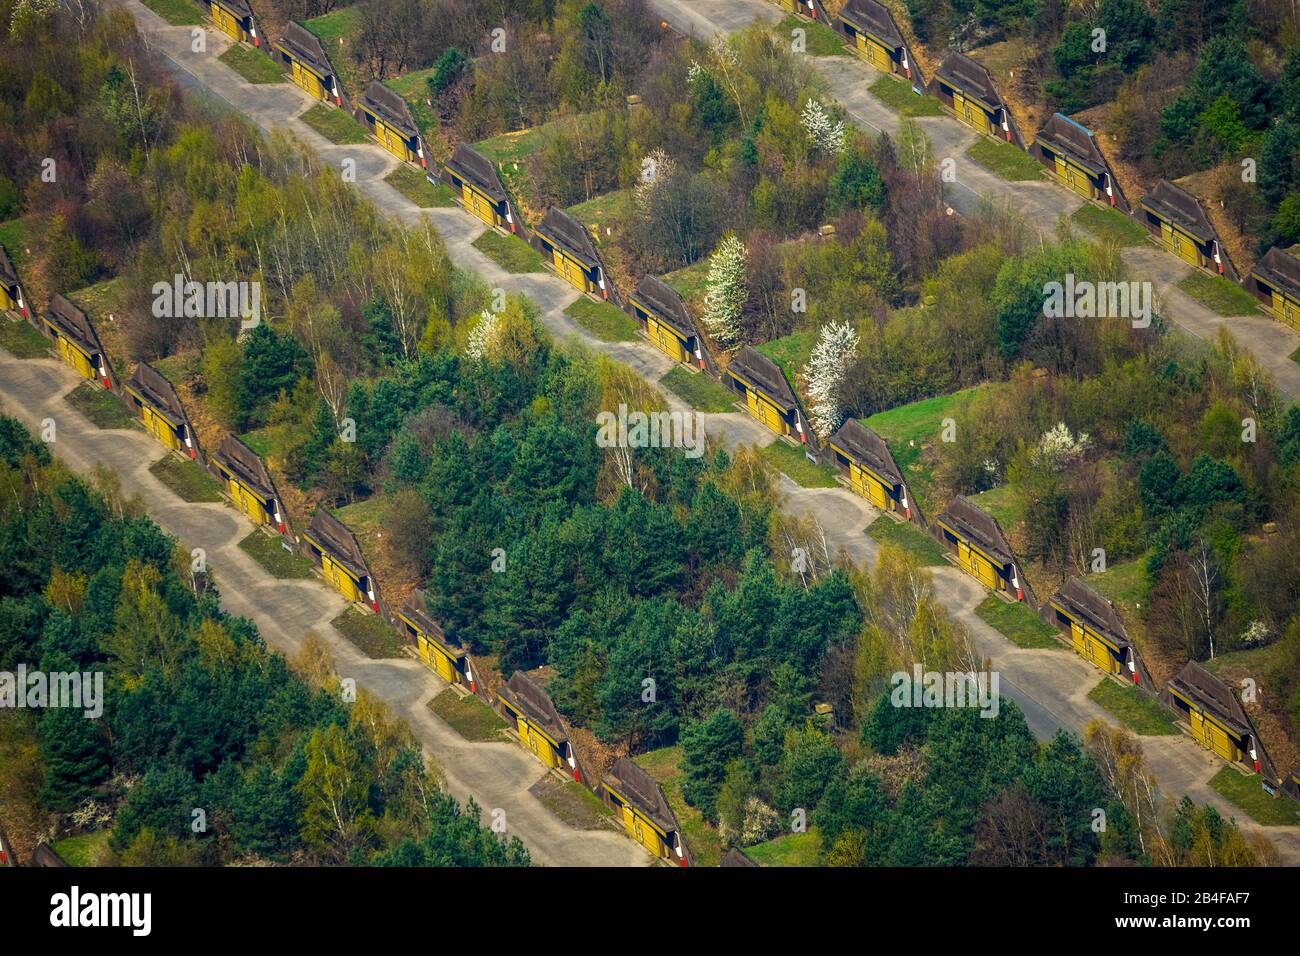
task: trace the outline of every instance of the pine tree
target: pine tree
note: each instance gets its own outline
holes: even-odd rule
[[[819,341],[814,348],[804,372],[811,403],[810,412],[811,423],[819,437],[825,438],[835,431],[842,422],[842,405],[841,394],[849,363],[856,354],[859,337],[857,332],[849,322],[839,323],[832,321],[822,327]]]
[[[711,336],[726,347],[734,347],[740,334],[738,319],[748,296],[746,280],[746,246],[733,234],[729,234],[722,239],[710,258],[705,298],[703,321]]]

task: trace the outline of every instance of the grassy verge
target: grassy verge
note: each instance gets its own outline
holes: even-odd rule
[[[686,803],[680,792],[680,772],[681,746],[673,746],[646,753],[635,757],[634,761],[651,775],[660,785],[679,825],[686,843],[694,857],[696,866],[715,867],[720,865],[723,851],[716,829],[705,820],[700,812]]]
[[[761,454],[775,467],[803,488],[829,488],[838,487],[835,470],[808,460],[802,446],[794,447],[783,441],[778,440],[761,449]]]
[[[341,108],[331,108],[318,103],[301,116],[303,122],[331,142],[337,144],[360,144],[368,142],[370,138],[365,128]]]
[[[688,303],[697,302],[703,299],[709,268],[708,259],[703,259],[691,265],[662,276],[661,279],[672,288]]]
[[[1263,790],[1259,775],[1245,776],[1231,766],[1224,766],[1210,781],[1210,786],[1218,793],[1243,811],[1254,821],[1265,826],[1295,826],[1300,824],[1297,814],[1300,810],[1300,803],[1284,794],[1274,798]]]
[[[542,256],[526,242],[515,235],[504,235],[490,228],[473,242],[473,246],[506,271],[515,274],[544,272]]]
[[[818,830],[814,827],[805,832],[786,834],[744,849],[744,853],[760,865],[775,867],[810,867],[817,866],[821,849],[821,839]]]
[[[1102,707],[1134,733],[1145,736],[1169,736],[1178,732],[1171,714],[1153,698],[1134,687],[1127,685],[1122,686],[1109,679],[1104,679],[1088,694],[1089,698]]]
[[[1177,283],[1177,287],[1190,297],[1222,316],[1254,315],[1260,313],[1257,300],[1248,292],[1240,286],[1220,276],[1207,274],[1198,270]]]
[[[1113,209],[1100,207],[1090,203],[1086,203],[1072,214],[1070,219],[1097,238],[1107,242],[1113,242],[1122,247],[1129,247],[1141,245],[1146,241],[1147,232],[1135,219]]]
[[[658,383],[670,390],[696,410],[707,413],[722,413],[734,411],[733,406],[737,395],[719,383],[705,372],[692,372],[679,365],[673,368]]]
[[[105,390],[84,381],[65,397],[71,405],[94,425],[102,429],[126,429],[132,426],[134,419],[122,404],[115,397]]]
[[[17,358],[24,359],[36,358],[48,356],[51,352],[50,341],[26,321],[21,319],[15,320],[0,317],[0,347]]]
[[[888,75],[883,75],[869,87],[870,92],[898,114],[902,116],[923,117],[943,115],[942,105],[937,98],[927,95],[917,95],[909,82],[903,81]]]
[[[422,208],[449,208],[456,205],[454,194],[449,187],[441,183],[435,185],[429,182],[424,173],[416,170],[405,164],[400,164],[384,179],[406,198]]]
[[[1006,532],[1010,532],[1023,520],[1026,505],[1015,484],[1005,484],[970,497],[971,501],[994,517]]]
[[[977,616],[1021,648],[1051,648],[1060,649],[1062,645],[1056,639],[1056,631],[1022,602],[1009,603],[991,594],[974,610]]]
[[[29,261],[26,251],[26,240],[29,234],[29,224],[22,218],[16,218],[0,223],[0,243],[7,252],[16,269],[21,271]]]
[[[149,467],[150,472],[186,502],[221,502],[220,485],[215,478],[192,460],[178,458],[174,455],[169,454]]]
[[[278,579],[309,579],[312,575],[314,566],[311,561],[299,554],[286,550],[282,545],[283,538],[264,533],[260,530],[256,530],[238,543],[239,547],[257,561],[261,566]]]
[[[605,238],[605,229],[609,228],[616,233],[620,231],[621,224],[629,220],[632,190],[616,190],[567,208],[567,212],[587,227],[598,244]]]
[[[551,813],[567,825],[579,830],[603,829],[613,813],[598,796],[586,787],[571,780],[562,781],[549,774],[529,789]]]
[[[204,23],[206,19],[202,10],[193,0],[141,0],[145,5],[171,25],[196,25]]]
[[[285,78],[280,68],[270,57],[258,50],[235,44],[217,58],[251,84],[267,84],[284,82]]]
[[[810,21],[802,19],[791,14],[785,17],[776,27],[776,31],[782,35],[782,39],[792,38],[792,30],[799,29],[805,31],[806,53],[811,56],[840,56],[849,55],[845,47],[847,41],[845,37],[830,27],[818,21]]]
[[[900,522],[883,517],[873,522],[866,532],[869,537],[881,544],[889,543],[899,547],[911,554],[924,566],[942,566],[946,564],[943,549],[933,538],[919,529],[911,522]]]
[[[1009,143],[982,137],[965,152],[970,159],[1008,181],[1030,181],[1043,179],[1043,170],[1041,165],[1025,151]]]
[[[447,723],[467,740],[475,742],[495,741],[500,739],[500,732],[506,725],[500,716],[478,697],[472,694],[463,697],[450,687],[433,698],[428,705],[431,711]]]
[[[789,383],[793,386],[797,373],[805,367],[818,340],[819,333],[816,329],[797,332],[764,343],[756,347],[757,351],[771,359],[780,367]]]
[[[593,300],[583,295],[564,311],[592,334],[603,341],[609,342],[632,341],[637,339],[638,325],[636,321],[615,306],[607,302]]]
[[[87,867],[101,865],[112,856],[107,844],[112,831],[103,830],[70,837],[51,843],[50,848],[71,867]]]
[[[367,656],[373,659],[387,659],[403,657],[404,640],[376,614],[363,612],[355,607],[349,607],[332,621],[333,626]]]

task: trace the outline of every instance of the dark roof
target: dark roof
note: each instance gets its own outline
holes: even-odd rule
[[[187,414],[171,382],[148,363],[142,361],[137,366],[127,383],[128,387],[137,392],[168,418],[173,426],[187,423]]]
[[[566,741],[568,736],[567,731],[561,718],[548,695],[522,671],[516,671],[501,689],[500,695],[527,718],[545,731],[558,743]]]
[[[891,481],[896,485],[903,484],[903,477],[884,439],[856,419],[849,418],[832,437],[830,441],[847,452],[878,475]]]
[[[249,3],[244,0],[211,0],[232,11],[238,16],[242,18],[249,18],[253,15]]]
[[[588,268],[595,268],[599,263],[596,252],[586,228],[577,220],[559,207],[550,207],[535,231],[558,245],[578,259]]]
[[[904,40],[889,10],[876,0],[850,0],[840,12],[840,17],[862,31],[869,33],[897,48],[904,45]]]
[[[1253,274],[1295,295],[1300,295],[1300,259],[1280,247],[1273,247],[1257,262],[1252,270]]]
[[[1108,171],[1108,166],[1091,132],[1073,120],[1056,112],[1035,135],[1035,144],[1044,143],[1056,153],[1068,156],[1095,176]]]
[[[1169,181],[1162,178],[1149,193],[1143,197],[1140,204],[1154,212],[1163,219],[1175,223],[1201,242],[1208,242],[1216,238],[1216,232],[1205,211],[1194,195]]]
[[[12,286],[18,284],[18,279],[16,271],[3,245],[0,245],[0,281]]]
[[[51,319],[60,332],[90,352],[102,352],[97,335],[89,319],[84,312],[59,293],[55,293],[51,298],[45,315]]]
[[[737,374],[758,387],[786,411],[794,410],[797,404],[792,390],[779,366],[773,361],[749,346],[743,346],[731,360],[727,371]]]
[[[616,760],[606,776],[618,793],[627,799],[666,833],[672,833],[678,829],[676,820],[659,784],[643,769],[624,755]]]
[[[695,336],[697,333],[686,306],[680,295],[672,288],[655,276],[647,274],[642,278],[633,294],[634,298],[650,308],[659,317],[685,336]]]
[[[732,847],[722,859],[720,865],[724,867],[756,867],[759,865],[739,849]]]
[[[1203,708],[1235,733],[1243,737],[1252,732],[1251,724],[1241,704],[1230,687],[1195,661],[1189,661],[1169,683],[1169,687],[1192,699]]]
[[[1070,576],[1052,597],[1052,601],[1061,605],[1073,615],[1084,620],[1092,627],[1120,647],[1128,646],[1130,642],[1122,622],[1111,603],[1077,576]]]
[[[369,112],[375,114],[409,138],[417,137],[418,131],[405,100],[397,93],[378,80],[372,80],[360,99],[358,105]]]
[[[966,94],[973,95],[979,99],[990,109],[999,109],[1005,106],[998,92],[992,75],[981,63],[966,55],[952,50],[944,60],[936,72],[936,78]]]
[[[435,639],[453,653],[464,653],[457,642],[448,639],[439,623],[429,614],[423,589],[413,588],[399,612],[417,625],[428,635]]]
[[[1014,560],[1012,549],[996,519],[961,495],[957,495],[950,502],[946,511],[939,515],[937,520],[961,532],[990,555],[1005,564],[1010,564]]]
[[[272,479],[261,458],[250,448],[234,435],[227,434],[222,440],[216,451],[210,458],[229,469],[245,484],[265,498],[274,497],[275,491]]]
[[[467,144],[462,143],[457,145],[451,157],[447,162],[447,167],[463,180],[467,180],[484,192],[495,202],[505,201],[507,197],[494,164]]]
[[[324,76],[332,75],[333,71],[328,57],[319,39],[304,27],[295,21],[290,21],[286,26],[278,44],[283,47],[295,58],[305,63]]]
[[[332,557],[354,574],[369,576],[369,571],[360,545],[353,533],[324,507],[318,507],[306,532],[321,545],[327,547]]]

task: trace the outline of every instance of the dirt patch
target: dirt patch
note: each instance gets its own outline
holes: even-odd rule
[[[580,830],[590,830],[603,829],[612,826],[612,814],[606,805],[592,792],[578,783],[557,778],[554,774],[548,774],[528,790],[543,803],[551,813],[567,825]]]

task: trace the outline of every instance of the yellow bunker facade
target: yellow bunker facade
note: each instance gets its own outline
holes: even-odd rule
[[[82,377],[90,381],[97,381],[110,391],[116,391],[116,379],[93,325],[84,312],[60,294],[55,293],[41,319],[41,330],[54,342],[57,353],[61,359]]]
[[[779,366],[773,361],[749,346],[743,346],[734,356],[727,367],[725,383],[742,396],[749,414],[778,435],[796,437],[802,443],[807,444],[807,436],[795,396]]]
[[[1011,546],[996,519],[960,495],[953,498],[947,509],[935,518],[935,534],[955,558],[958,566],[991,590],[1004,593],[1018,600],[1033,604],[1032,593],[1017,564]]]
[[[370,82],[362,96],[356,101],[355,114],[381,146],[402,161],[427,168],[427,161],[422,137],[405,101],[402,97],[376,79]]]
[[[464,208],[492,227],[507,229],[514,234],[519,234],[519,216],[513,208],[495,165],[468,145],[462,143],[457,146],[443,167],[441,181],[451,188]]]
[[[1050,597],[1045,617],[1070,637],[1071,645],[1076,653],[1103,671],[1155,693],[1150,677],[1138,656],[1136,647],[1132,644],[1118,614],[1111,603],[1077,576],[1072,576]]]
[[[541,686],[522,671],[516,671],[497,693],[498,709],[516,732],[520,744],[548,768],[554,768],[572,776],[574,782],[585,783],[584,773],[565,725],[549,696]]]
[[[838,15],[838,26],[858,55],[880,71],[905,77],[921,90],[926,86],[920,69],[890,11],[878,0],[848,0]]]
[[[123,386],[123,399],[133,413],[139,418],[145,429],[166,447],[197,461],[200,456],[199,442],[177,393],[169,380],[148,363],[140,362]]]
[[[447,682],[464,686],[472,692],[477,692],[477,683],[473,668],[466,650],[446,636],[442,628],[428,613],[424,592],[414,588],[403,604],[393,615],[393,626],[410,639],[421,661]]]
[[[319,39],[299,23],[291,20],[274,46],[276,56],[295,84],[316,99],[342,106],[344,101],[343,93],[339,80]]]
[[[827,448],[835,466],[848,478],[849,488],[883,511],[894,512],[909,520],[919,521],[920,517],[900,470],[885,440],[858,420],[849,418],[829,440]]]
[[[261,47],[262,37],[252,10],[247,0],[208,0],[209,13],[214,24],[219,30],[238,42],[248,43],[256,47]]]
[[[676,362],[691,365],[703,370],[706,366],[704,346],[682,298],[676,291],[655,276],[645,275],[628,300],[626,309],[639,323],[642,331],[654,346]]]
[[[930,82],[928,91],[940,100],[944,107],[960,120],[983,134],[999,138],[1023,149],[1025,143],[1009,107],[1000,95],[989,71],[979,62],[964,54],[954,51],[948,54]]]
[[[369,605],[376,612],[380,612],[380,600],[378,586],[366,562],[359,543],[350,529],[324,508],[319,507],[309,526],[301,537],[300,550],[316,564],[327,582],[351,602]]]
[[[232,504],[259,526],[265,525],[288,537],[292,537],[285,511],[273,480],[262,459],[244,443],[233,435],[226,435],[216,450],[208,456],[208,469],[221,483]]]
[[[1130,209],[1119,185],[1092,132],[1063,114],[1055,113],[1037,133],[1030,152],[1060,184],[1086,199],[1111,206],[1127,214]]]
[[[1300,260],[1297,256],[1297,247],[1285,250],[1279,247],[1273,247],[1254,265],[1246,286],[1275,318],[1294,329],[1300,332]]]
[[[611,299],[611,288],[597,252],[585,227],[565,211],[557,207],[551,207],[533,233],[531,240],[533,244],[559,275],[582,292],[607,300]]]
[[[1163,178],[1140,202],[1135,213],[1151,235],[1168,251],[1193,266],[1237,281],[1239,277],[1206,212],[1196,196]]]
[[[1231,688],[1195,661],[1189,661],[1175,677],[1170,680],[1161,696],[1162,701],[1173,709],[1180,720],[1186,722],[1190,734],[1195,741],[1218,756],[1231,762],[1244,764],[1259,773],[1267,759],[1254,728],[1242,705]]]
[[[619,757],[601,780],[599,794],[629,835],[658,859],[685,868],[688,864],[688,857],[676,819],[658,783],[644,770],[627,757]]]

